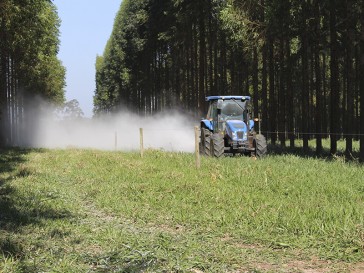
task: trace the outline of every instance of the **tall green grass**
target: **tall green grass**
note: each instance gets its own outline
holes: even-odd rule
[[[202,157],[201,169],[196,170],[193,155],[149,150],[142,159],[137,153],[105,152],[90,150],[10,150],[1,153],[0,196],[1,205],[0,214],[0,266],[6,272],[194,272],[198,270],[209,272],[237,272],[241,270],[258,270],[262,264],[269,264],[268,270],[285,272],[283,265],[292,260],[302,260],[309,264],[312,257],[332,261],[332,267],[348,268],[348,264],[364,260],[364,168],[354,161],[348,162],[342,157],[327,159],[306,158],[290,154],[268,156],[260,161],[247,157],[237,157],[218,159]]]

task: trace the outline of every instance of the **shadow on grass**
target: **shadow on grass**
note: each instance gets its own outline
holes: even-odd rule
[[[271,155],[284,155],[289,154],[301,157],[302,158],[308,158],[321,159],[327,161],[335,161],[340,160],[344,162],[354,162],[359,163],[359,151],[353,151],[353,153],[349,155],[345,154],[345,150],[338,149],[338,152],[334,155],[331,154],[329,148],[323,147],[321,152],[319,154],[316,152],[316,148],[310,146],[306,152],[300,146],[296,146],[292,148],[288,146],[282,146],[279,144],[274,144],[268,143],[268,153]]]
[[[21,228],[27,225],[38,224],[44,219],[58,219],[67,218],[71,216],[70,212],[63,210],[59,211],[41,204],[41,200],[37,201],[37,197],[31,195],[27,196],[22,196],[11,183],[14,179],[28,176],[32,174],[32,171],[20,165],[26,162],[26,155],[35,150],[14,148],[12,149],[0,149],[0,254],[4,257],[11,257],[17,259],[21,259],[25,254],[22,246],[22,242],[17,239],[17,234],[21,232]]]
[[[91,266],[95,272],[120,272],[127,273],[140,272],[144,272],[148,270],[152,270],[157,267],[159,262],[158,258],[154,256],[153,252],[148,252],[142,253],[136,250],[128,249],[130,251],[124,252],[116,252],[106,253],[101,256],[97,256],[87,257],[88,262]]]
[[[32,150],[23,149],[19,149],[15,148],[16,149],[0,149],[0,173],[11,172],[15,170],[18,165],[25,162],[26,161],[25,156],[27,154]]]

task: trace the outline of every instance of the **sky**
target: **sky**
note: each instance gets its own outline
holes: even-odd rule
[[[66,68],[66,86],[65,88],[67,101],[74,99],[78,101],[86,117],[92,117],[93,101],[93,97],[95,89],[95,63],[97,55],[102,55],[107,42],[111,34],[115,17],[119,9],[122,0],[52,0],[58,10],[58,14],[61,20],[60,35],[60,50],[58,56]]]

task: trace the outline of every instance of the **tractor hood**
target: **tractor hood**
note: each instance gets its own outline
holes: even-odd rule
[[[247,140],[247,133],[248,129],[246,123],[240,120],[227,120],[226,123],[226,133],[232,140],[239,141],[243,141]],[[251,130],[254,126],[254,121],[250,120],[249,122],[250,128]]]
[[[239,140],[243,141],[246,140],[247,127],[245,123],[243,121],[239,120],[227,120],[226,123],[226,134],[233,140]]]
[[[246,124],[243,121],[239,120],[227,120],[226,123],[226,127],[230,129],[232,131],[245,131],[246,133],[247,128]]]

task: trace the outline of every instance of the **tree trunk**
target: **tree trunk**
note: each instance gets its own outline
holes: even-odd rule
[[[274,45],[273,38],[269,36],[268,40],[269,54],[269,62],[268,60],[269,66],[269,111],[269,123],[270,127],[271,141],[272,145],[276,145],[277,135],[276,136],[277,129],[276,120],[277,114],[275,92],[275,68],[274,49]]]
[[[308,37],[306,19],[307,13],[307,9],[306,4],[307,3],[303,2],[302,27],[303,27],[301,36],[302,50],[301,48],[302,53],[301,57],[302,65],[302,114],[301,119],[302,129],[303,146],[303,150],[306,154],[308,151],[308,131],[309,109],[309,90],[308,67]]]
[[[0,32],[0,147],[4,147],[5,146],[6,134],[6,125],[5,127],[6,118],[5,120],[6,114],[6,103],[7,99],[6,94],[6,56],[7,58],[5,42],[6,41],[5,32],[5,23],[3,18],[1,19]]]
[[[269,127],[268,126],[268,107],[269,107],[268,103],[267,82],[267,51],[268,47],[267,42],[265,42],[262,47],[261,51],[262,57],[262,67],[261,71],[262,87],[261,93],[262,99],[261,112],[262,110],[261,119],[261,127],[263,131],[263,132],[268,131]],[[260,17],[261,22],[265,23],[265,0],[261,0],[260,3]],[[266,134],[266,137],[268,137],[268,134]],[[265,41],[267,40],[266,38]]]
[[[361,77],[360,70],[360,46],[355,47],[355,73],[356,77],[355,86],[355,115],[354,124],[358,124],[358,126],[355,126],[355,132],[354,130],[355,136],[355,140],[358,141],[360,140],[360,81]]]
[[[328,116],[329,111],[328,108],[328,96],[327,92],[328,88],[327,75],[327,57],[325,53],[322,53],[322,74],[323,99],[323,116],[322,118],[323,138],[327,138],[328,136],[328,126],[329,128],[328,119],[329,119]]]
[[[361,127],[360,133],[361,131],[360,140],[360,161],[364,163],[364,76],[363,78],[364,72],[364,2],[362,2],[361,17],[360,21],[361,23],[360,45],[360,75],[361,73],[360,82],[360,100],[361,98],[360,105],[360,129]]]
[[[262,119],[261,124],[263,132],[264,131],[268,131],[268,107],[269,107],[268,103],[267,84],[267,44],[264,44],[262,48],[262,108]]]
[[[278,99],[279,97],[278,110],[279,113],[278,118],[278,124],[280,146],[285,147],[285,135],[286,127],[285,129],[286,121],[286,104],[285,83],[286,83],[285,78],[286,71],[285,66],[285,58],[284,41],[284,37],[282,36],[280,37],[280,41],[279,50],[280,58],[279,63],[280,61],[279,82],[279,94]]]
[[[330,82],[331,93],[330,98],[330,138],[331,142],[330,153],[334,155],[337,153],[337,138],[339,131],[338,132],[339,114],[339,81],[338,58],[338,47],[336,25],[336,11],[335,2],[331,1],[329,5],[330,7],[330,53],[331,57],[330,68],[331,75]]]
[[[354,123],[353,125],[354,115],[354,88],[355,78],[353,61],[354,57],[354,50],[353,46],[355,38],[355,32],[354,34],[355,26],[355,21],[353,21],[353,17],[352,13],[353,7],[353,3],[351,0],[347,0],[347,17],[346,25],[347,29],[346,50],[346,88],[347,92],[346,97],[346,118],[344,122],[346,130],[346,153],[345,151],[347,157],[352,157],[353,141],[353,131]]]
[[[199,3],[201,3],[199,10],[200,10],[199,19],[199,73],[198,86],[199,84],[198,91],[199,89],[198,98],[198,104],[196,109],[202,110],[203,105],[205,104],[205,94],[206,96],[205,87],[205,74],[206,47],[206,40],[204,16],[205,16],[203,4],[204,3],[200,1]]]
[[[290,148],[294,148],[295,144],[294,125],[294,105],[293,101],[294,97],[294,93],[292,81],[292,74],[291,72],[292,66],[290,42],[288,35],[286,38],[285,48],[287,61],[286,60],[287,65],[286,74],[285,72],[287,91],[287,121],[288,137],[290,141]]]
[[[315,74],[316,82],[315,80],[316,102],[315,121],[316,127],[315,125],[316,133],[316,154],[319,155],[322,153],[322,116],[327,113],[323,113],[322,104],[321,72],[320,59],[320,42],[319,35],[321,30],[320,23],[320,5],[319,7],[320,0],[315,0],[315,28],[316,42],[314,48],[314,58]]]
[[[254,113],[254,117],[258,117],[259,115],[259,103],[258,82],[258,53],[256,45],[253,49],[253,73],[252,77],[253,83],[253,97]]]

